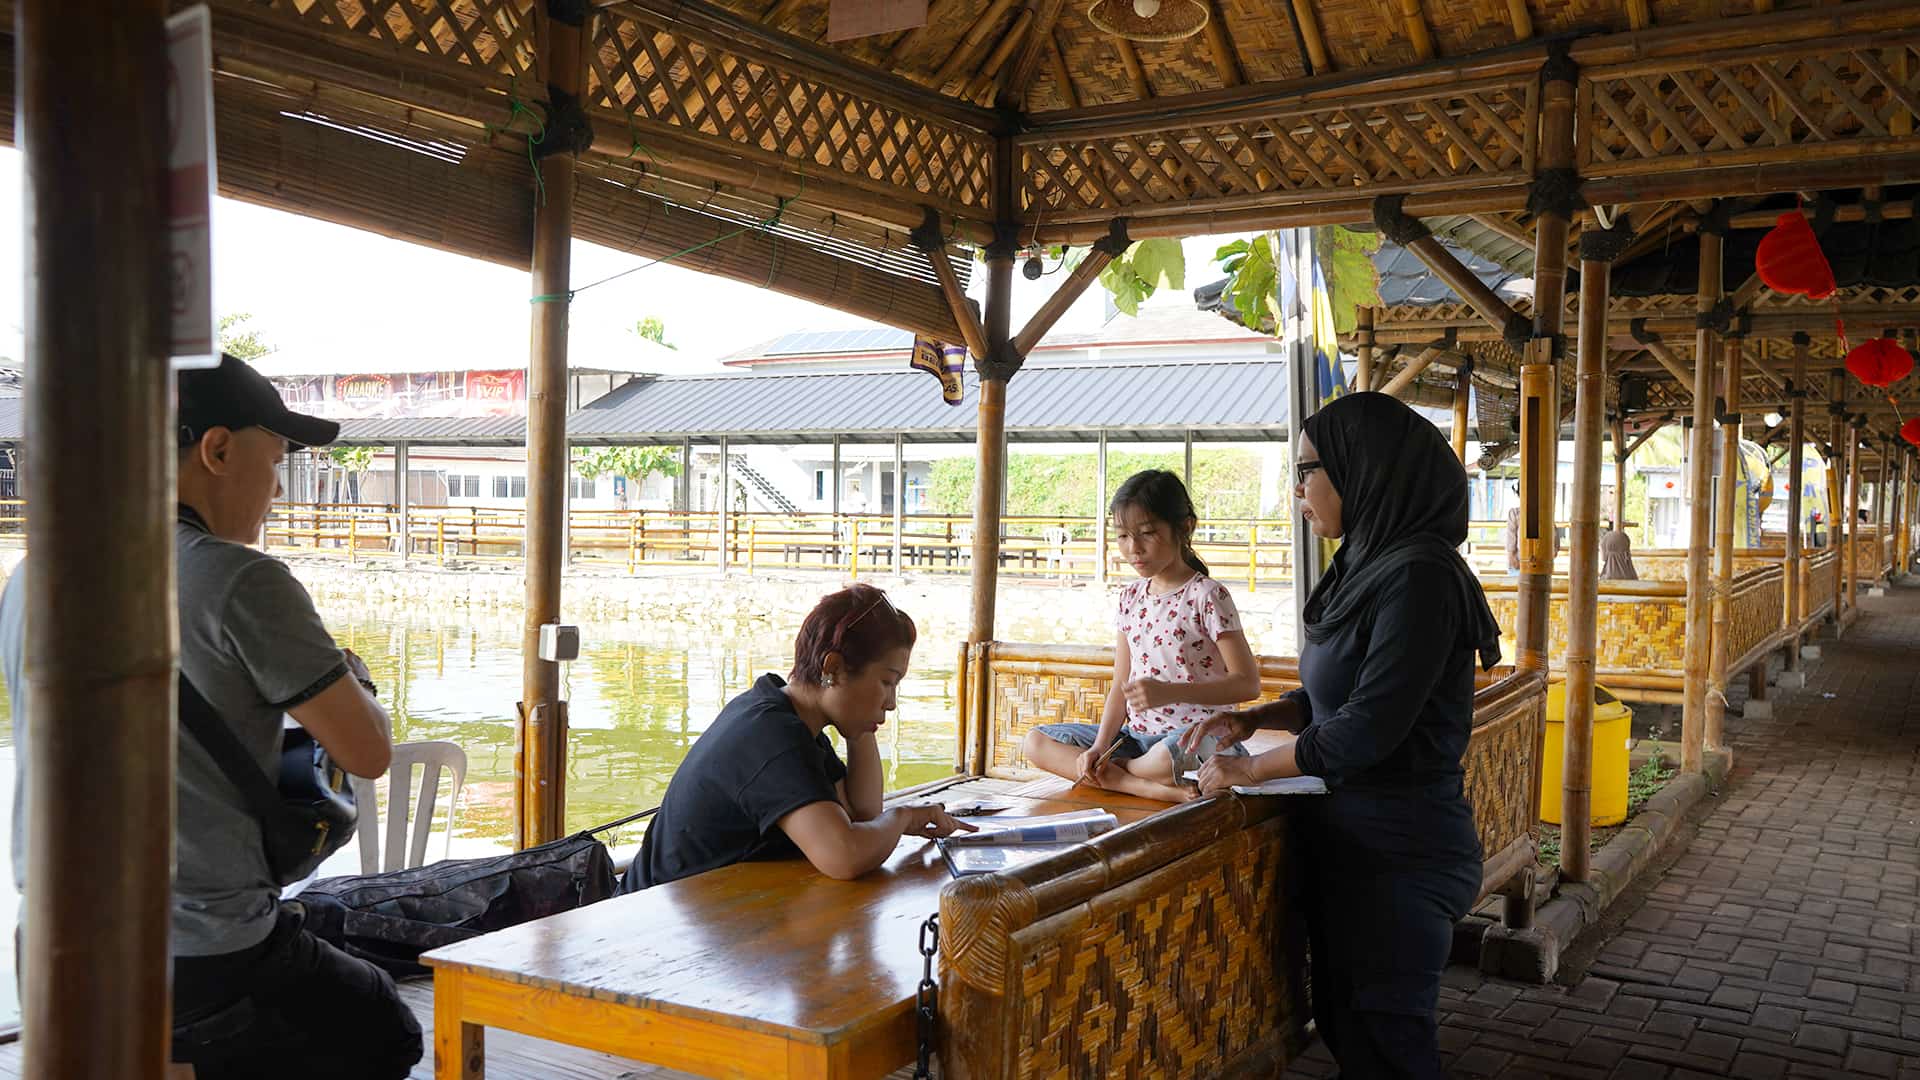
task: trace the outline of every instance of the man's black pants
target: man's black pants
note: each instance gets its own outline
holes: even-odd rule
[[[173,1061],[193,1063],[198,1080],[223,1080],[271,1076],[288,1080],[404,1080],[423,1054],[421,1027],[385,972],[322,941],[304,929],[305,909],[295,900],[280,906],[275,927],[265,940],[248,950],[213,957],[175,957]]]

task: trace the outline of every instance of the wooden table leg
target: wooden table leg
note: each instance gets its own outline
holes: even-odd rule
[[[435,972],[435,1001],[434,1046],[436,1080],[484,1080],[484,1029],[481,1025],[466,1023],[462,1018],[463,976],[457,972],[443,969]]]

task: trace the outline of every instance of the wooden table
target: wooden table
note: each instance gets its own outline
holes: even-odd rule
[[[441,1080],[476,1080],[484,1075],[484,1027],[496,1027],[711,1077],[873,1078],[912,1062],[917,1052],[914,995],[923,970],[918,933],[949,877],[932,841],[904,838],[884,868],[846,883],[815,872],[804,860],[743,863],[501,931],[429,953],[424,960],[435,969],[435,1075]],[[1025,814],[1059,813],[1101,804],[1126,823],[1148,816],[1159,804],[1113,793],[1089,792],[1054,782],[1041,789],[1056,797],[995,796]]]

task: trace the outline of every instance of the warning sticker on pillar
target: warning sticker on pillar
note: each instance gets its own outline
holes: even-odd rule
[[[216,366],[219,361],[213,309],[212,276],[211,209],[217,182],[214,147],[211,28],[210,13],[203,4],[173,14],[166,22],[167,39],[166,109],[168,146],[165,207],[169,236],[168,266],[170,315],[169,354],[176,369]]]

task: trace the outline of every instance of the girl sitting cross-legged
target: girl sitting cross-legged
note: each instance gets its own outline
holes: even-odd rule
[[[1185,801],[1195,792],[1180,779],[1211,754],[1211,740],[1203,740],[1198,754],[1179,751],[1176,737],[1191,725],[1209,720],[1218,708],[1252,700],[1260,693],[1257,665],[1228,590],[1211,578],[1191,545],[1197,518],[1187,491],[1178,477],[1166,470],[1149,470],[1131,476],[1116,493],[1109,507],[1120,552],[1141,577],[1121,590],[1117,612],[1114,680],[1099,724],[1069,723],[1039,725],[1027,734],[1021,752],[1034,765],[1076,782],[1166,801]],[[1222,753],[1245,754],[1238,745]]]

